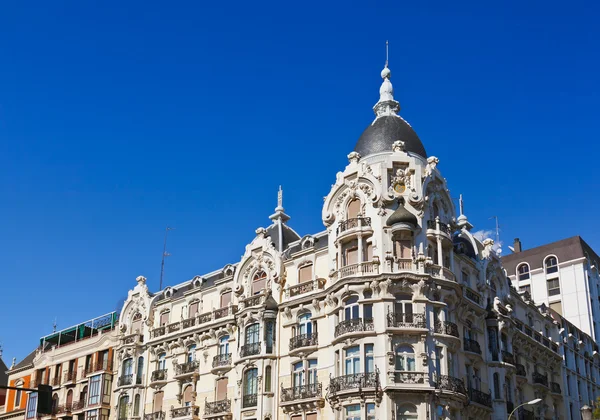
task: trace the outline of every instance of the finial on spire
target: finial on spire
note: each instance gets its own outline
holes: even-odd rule
[[[278,203],[277,207],[280,208],[284,208],[282,207],[283,193],[282,188],[280,184],[278,192]]]
[[[464,204],[462,194],[460,194],[459,197],[459,201],[460,215],[463,215],[464,213]]]
[[[377,117],[393,115],[397,115],[400,110],[400,106],[398,102],[394,100],[393,93],[393,87],[390,80],[391,78],[391,72],[388,66],[389,60],[389,41],[386,41],[386,56],[385,67],[381,72],[381,76],[383,80],[380,90],[380,99],[374,107],[374,111]]]
[[[385,65],[386,69],[388,67],[389,57],[389,42],[390,41],[386,40],[386,60]]]

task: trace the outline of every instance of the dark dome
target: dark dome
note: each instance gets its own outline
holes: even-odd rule
[[[405,120],[398,116],[387,115],[379,117],[370,125],[365,129],[355,146],[354,151],[358,152],[362,157],[373,154],[384,152],[392,152],[392,146],[395,141],[400,140],[404,142],[405,150],[417,154],[424,158],[428,158],[423,144],[416,133],[412,128]]]
[[[398,223],[404,223],[411,224],[416,227],[418,223],[416,216],[410,212],[405,208],[403,204],[399,204],[399,206],[392,215],[388,218],[387,223],[388,227]]]

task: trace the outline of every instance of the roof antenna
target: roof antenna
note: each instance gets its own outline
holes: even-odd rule
[[[389,42],[390,41],[386,40],[386,60],[385,65],[386,69],[388,67],[389,57]]]
[[[53,333],[55,333],[57,328],[57,319],[56,316],[53,324]]]
[[[460,215],[463,215],[464,213],[464,206],[463,197],[461,193],[459,196],[459,201]]]
[[[502,251],[500,247],[500,233],[499,235],[500,230],[499,225],[498,216],[493,216],[489,218],[491,219],[495,219],[496,224],[495,231],[495,242],[497,245],[498,247],[497,252],[499,255]]]
[[[171,227],[167,226],[165,231],[164,242],[163,252],[162,256],[161,269],[160,279],[159,290],[162,290],[163,279],[164,273],[164,269],[165,257],[167,257],[171,255],[166,251],[167,239],[168,231],[176,229]]]

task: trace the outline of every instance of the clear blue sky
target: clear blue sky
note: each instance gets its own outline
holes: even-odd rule
[[[60,329],[113,310],[139,275],[147,276],[151,289],[157,290],[164,229],[168,225],[176,227],[169,238],[166,284],[175,284],[239,260],[257,227],[269,225],[279,183],[284,187],[284,205],[294,227],[301,235],[320,231],[322,201],[363,129],[373,120],[372,106],[377,100],[386,38],[390,41],[392,81],[405,118],[413,125],[431,155],[437,155],[454,197],[464,194],[467,214],[477,229],[493,229],[491,216],[498,215],[505,244],[518,235],[526,248],[580,233],[599,252],[597,156],[600,150],[597,122],[600,102],[598,2],[419,2],[415,1],[290,3],[240,2],[66,2],[4,2],[0,7],[0,217],[2,221],[0,259],[0,336],[6,361],[24,357],[44,334],[50,333],[55,316]]]

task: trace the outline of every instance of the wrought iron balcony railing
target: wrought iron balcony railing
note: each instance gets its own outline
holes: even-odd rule
[[[51,380],[51,385],[54,386],[60,386],[61,383],[60,378],[61,377],[53,377]]]
[[[134,375],[132,374],[128,374],[126,375],[122,375],[122,376],[118,378],[117,385],[120,386],[132,385],[133,383],[133,379]]]
[[[481,355],[481,349],[480,345],[476,340],[468,339],[464,338],[464,350],[469,352],[474,353]]]
[[[72,371],[70,372],[66,372],[64,375],[64,382],[72,382],[76,381],[77,377],[77,373],[76,371]]]
[[[470,288],[469,287],[465,287],[465,297],[466,297],[470,300],[479,305],[481,305],[481,296],[475,292]]]
[[[469,396],[470,400],[477,403],[491,408],[492,406],[492,401],[491,394],[483,392],[479,390],[471,388],[470,390],[469,388]]]
[[[145,414],[144,416],[144,420],[165,420],[166,418],[165,412],[163,411],[157,411],[159,412],[154,412],[149,414]]]
[[[458,326],[454,323],[449,321],[436,321],[434,325],[434,332],[439,334],[443,334],[453,336],[459,338]]]
[[[232,354],[230,353],[222,353],[224,354],[219,354],[213,357],[212,366],[214,368],[220,367],[227,366],[231,365],[232,358]]]
[[[353,218],[345,220],[340,222],[337,229],[337,234],[341,233],[347,230],[359,227],[371,227],[371,217],[356,217],[358,218]]]
[[[86,406],[86,401],[84,400],[80,400],[78,401],[74,401],[72,404],[72,411],[81,410],[85,408]]]
[[[223,413],[227,413],[231,412],[231,399],[225,399],[212,402],[206,402],[205,407],[204,414],[209,415]]]
[[[335,331],[334,333],[335,337],[348,333],[355,332],[373,331],[374,329],[373,318],[369,318],[364,320],[364,322],[362,318],[356,318],[342,321],[335,327]]]
[[[560,384],[555,382],[551,382],[550,384],[551,392],[553,393],[560,394],[562,393],[561,390]]]
[[[84,376],[100,371],[111,371],[112,369],[112,360],[100,360],[95,363],[91,365],[86,367],[84,370]]]
[[[435,220],[428,220],[427,223],[427,229],[430,229],[437,230],[436,221],[439,225],[439,231],[446,233],[446,234],[451,236],[452,234],[452,230],[449,224],[442,222],[438,222]]]
[[[436,377],[435,386],[437,389],[449,391],[462,394],[466,396],[467,394],[466,388],[462,380],[448,375],[440,375]]]
[[[320,398],[322,395],[322,383],[312,383],[314,384],[303,385],[294,387],[286,388],[282,387],[281,392],[281,402],[289,402],[302,400],[314,398]]]
[[[359,373],[346,375],[330,379],[329,391],[333,394],[341,391],[354,389],[375,388],[379,386],[379,378],[377,372],[371,372],[367,373]]]
[[[526,369],[524,365],[520,364],[516,364],[516,374],[519,376],[526,377],[527,375]]]
[[[387,319],[388,327],[395,328],[427,328],[426,322],[425,313],[415,313],[411,314],[405,313],[388,312]]]
[[[544,386],[548,387],[548,379],[546,375],[538,372],[533,372],[532,375],[532,377],[534,384],[540,384]]]
[[[514,365],[516,364],[515,359],[513,354],[507,351],[502,351],[502,359],[504,363],[508,363],[509,364]]]
[[[247,394],[249,395],[244,395],[242,399],[242,407],[244,408],[257,406],[257,394]]]
[[[425,372],[405,371],[392,371],[390,376],[394,383],[399,384],[425,384]]]
[[[289,350],[293,350],[299,348],[312,346],[316,346],[318,343],[318,337],[317,333],[312,333],[308,334],[300,334],[293,337],[290,341]]]
[[[244,357],[261,354],[260,353],[261,344],[259,342],[257,343],[252,343],[243,345],[240,350],[240,357]]]
[[[199,362],[195,360],[194,361],[190,361],[176,366],[176,375],[182,375],[192,373],[199,367]]]
[[[172,407],[171,410],[171,418],[174,418],[187,416],[191,416],[193,415],[198,416],[199,407],[193,406],[183,406],[185,407],[176,408]]]
[[[151,377],[151,381],[154,382],[159,381],[163,381],[167,379],[167,369],[160,369],[152,372]]]

